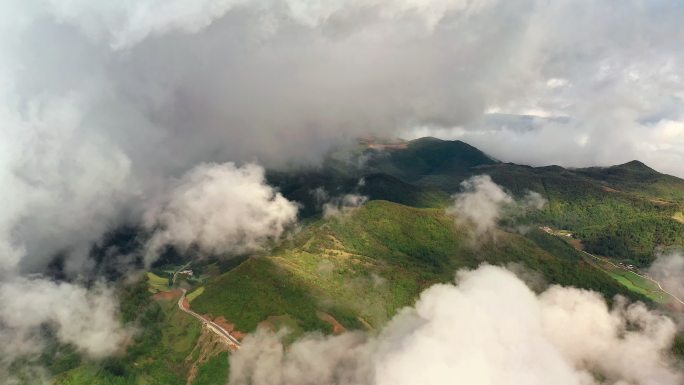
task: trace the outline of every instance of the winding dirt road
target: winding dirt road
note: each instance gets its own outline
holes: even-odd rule
[[[214,322],[189,309],[184,306],[184,301],[186,297],[186,290],[181,288],[182,294],[178,301],[178,306],[180,310],[194,317],[200,321],[210,329],[213,332],[223,339],[231,348],[231,350],[236,350],[240,348],[240,342],[234,337],[225,329]]]

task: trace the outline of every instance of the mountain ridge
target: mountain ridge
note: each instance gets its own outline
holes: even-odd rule
[[[57,385],[130,385],[144,383],[167,385],[217,385],[225,383],[229,351],[176,306],[178,286],[191,293],[190,309],[240,334],[253,332],[260,327],[290,330],[286,342],[310,332],[329,334],[357,330],[374,333],[403,308],[412,305],[419,294],[433,284],[451,282],[457,269],[473,269],[484,263],[525,271],[545,282],[597,291],[609,302],[617,294],[658,307],[663,298],[659,290],[641,281],[631,282],[626,277],[630,272],[607,269],[608,263],[643,266],[651,262],[656,248],[684,246],[684,225],[674,219],[684,206],[684,180],[653,171],[642,163],[631,162],[606,168],[571,169],[553,165],[538,167],[501,162],[464,142],[428,138],[396,145],[390,142],[372,148],[367,141],[345,151],[339,150],[319,168],[267,172],[267,181],[288,199],[301,205],[299,227],[261,252],[224,261],[221,254],[187,262],[188,257],[174,251],[154,265],[147,279],[132,286],[121,283],[123,320],[140,330],[124,356],[103,361],[80,361],[52,366]],[[447,210],[453,203],[453,194],[461,193],[463,180],[485,174],[514,199],[522,199],[533,190],[547,201],[543,208],[506,217],[491,234],[475,239],[469,225]],[[324,204],[349,193],[367,197],[367,202],[332,215],[324,215]],[[181,275],[175,285],[171,278],[180,268],[193,270],[193,276]],[[598,256],[594,259],[580,251],[579,247]],[[210,378],[212,373],[223,373],[221,378]],[[170,364],[175,368],[170,372],[163,369]],[[106,253],[108,248],[101,245],[99,252]],[[684,351],[684,338],[677,348]]]

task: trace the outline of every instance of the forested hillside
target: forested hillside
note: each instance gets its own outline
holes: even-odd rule
[[[556,166],[537,168],[499,162],[467,144],[429,138],[381,148],[364,142],[349,151],[366,161],[328,159],[321,168],[286,172],[269,172],[269,179],[287,198],[301,203],[299,227],[261,253],[228,258],[220,255],[189,262],[184,255],[172,252],[155,264],[152,271],[134,284],[120,282],[122,321],[138,330],[121,355],[103,360],[86,361],[69,346],[55,344],[55,358],[45,357],[46,366],[58,385],[97,384],[191,384],[198,385],[225,384],[230,348],[199,322],[179,309],[180,288],[187,290],[190,309],[233,330],[238,336],[255,331],[260,326],[274,329],[287,328],[290,340],[311,330],[330,335],[350,330],[377,331],[403,307],[412,305],[420,292],[435,283],[452,281],[458,268],[474,268],[483,263],[505,266],[533,278],[529,283],[537,290],[554,283],[599,291],[610,301],[617,294],[652,305],[666,300],[621,281],[621,277],[580,252],[578,246],[596,254],[647,265],[658,248],[684,246],[684,226],[681,212],[684,199],[684,181],[657,172],[638,162],[606,168],[566,169]],[[466,178],[484,173],[518,199],[534,190],[548,202],[542,209],[523,212],[500,223],[500,227],[478,239],[472,228],[446,209]],[[349,193],[369,199],[357,207],[339,208],[334,215],[325,214],[324,194],[328,202]],[[539,230],[546,226],[573,235],[565,238]],[[129,250],[136,250],[130,236],[121,236]],[[180,270],[192,269],[193,275],[177,275]]]

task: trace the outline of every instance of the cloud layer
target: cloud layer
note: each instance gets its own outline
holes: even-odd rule
[[[671,363],[668,350],[675,332],[674,323],[667,318],[651,312],[642,304],[629,304],[619,301],[611,310],[598,293],[555,286],[537,296],[509,271],[486,265],[474,271],[458,273],[457,284],[435,285],[424,292],[414,307],[403,309],[376,337],[359,333],[328,337],[310,335],[285,348],[276,334],[262,330],[245,340],[242,348],[231,359],[230,385],[345,384],[450,384],[456,381],[475,385],[512,383],[533,385],[540,384],[592,385],[597,384],[672,385],[681,383],[684,377]]]
[[[258,166],[231,166],[253,162],[277,168],[314,163],[334,144],[368,134],[393,136],[399,133],[435,132],[467,139],[497,157],[513,161],[575,165],[605,164],[639,158],[659,169],[684,176],[682,49],[684,5],[674,0],[646,4],[638,0],[604,2],[565,0],[554,1],[454,0],[349,1],[199,0],[86,1],[10,0],[0,2],[0,181],[0,283],[34,288],[6,278],[44,272],[57,253],[63,256],[65,274],[72,279],[90,273],[95,263],[87,257],[91,244],[116,225],[139,222],[143,216],[156,231],[152,249],[165,242],[184,247],[195,244],[212,252],[240,252],[278,234],[294,215],[294,207],[264,184]],[[77,309],[90,305],[86,294],[74,296],[69,305]],[[509,118],[491,121],[492,113]],[[217,231],[225,231],[226,239],[218,239]]]
[[[265,183],[264,169],[252,163],[239,168],[232,163],[224,164],[205,164],[197,166],[180,179],[175,187],[156,205],[150,208],[145,215],[145,225],[154,231],[147,245],[146,263],[149,264],[156,259],[163,246],[169,245],[174,246],[184,252],[192,246],[198,247],[200,252],[208,254],[235,254],[258,250],[268,241],[277,239],[283,232],[285,228],[296,220],[298,207]]]
[[[683,33],[679,25],[684,9],[676,0],[647,5],[635,0],[616,5],[609,2],[570,1],[428,0],[326,2],[253,0],[102,2],[79,1],[9,0],[0,5],[0,114],[4,129],[0,133],[2,201],[12,203],[0,216],[0,267],[38,272],[56,251],[68,251],[67,268],[74,273],[88,268],[87,246],[111,226],[138,219],[148,208],[143,204],[166,191],[175,179],[202,162],[259,162],[269,167],[315,162],[332,144],[366,134],[395,135],[402,132],[438,133],[465,138],[501,159],[533,163],[604,164],[639,158],[660,169],[681,175],[683,88],[681,69]]]

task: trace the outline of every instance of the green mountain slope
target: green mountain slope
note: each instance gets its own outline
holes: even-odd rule
[[[424,138],[377,151],[371,145],[367,151],[370,158],[365,169],[357,172],[387,173],[419,189],[431,188],[440,190],[446,194],[457,192],[463,180],[473,175],[486,174],[515,195],[522,195],[531,190],[543,195],[550,202],[546,209],[531,218],[534,222],[570,230],[582,239],[588,251],[625,260],[643,266],[651,262],[656,250],[673,246],[684,247],[684,180],[660,173],[637,161],[610,167],[596,167],[580,169],[566,169],[558,166],[534,167],[498,162],[473,147],[459,141],[444,141],[433,138]]]
[[[593,253],[629,260],[637,265],[647,265],[653,259],[657,248],[673,246],[684,246],[684,225],[677,217],[684,204],[684,181],[678,178],[640,169],[635,177],[632,171],[621,171],[615,172],[616,168],[568,170],[557,167],[546,167],[536,168],[505,164],[477,168],[479,172],[489,174],[495,182],[518,194],[528,190],[539,192],[549,201],[547,207],[540,212],[534,213],[532,218],[535,222],[569,230],[582,240],[587,250]],[[666,200],[658,195],[658,191],[666,191]],[[617,170],[622,170],[622,166],[617,166]]]
[[[494,164],[499,163],[478,149],[460,141],[445,141],[434,138],[422,138],[407,143],[406,148],[396,148],[382,151],[380,156],[371,157],[366,166],[367,170],[388,174],[417,185],[437,187],[446,191],[456,191],[461,180],[472,174],[471,169],[476,166]]]
[[[624,272],[616,271],[578,251],[565,240],[536,228],[546,226],[571,231],[586,250],[602,255],[648,264],[656,248],[684,246],[684,180],[656,172],[638,161],[607,168],[566,169],[558,166],[532,167],[499,162],[463,142],[426,138],[398,145],[376,146],[366,143],[352,149],[353,156],[364,156],[365,163],[345,163],[348,157],[340,150],[319,169],[267,173],[269,182],[277,186],[287,198],[302,203],[300,228],[260,255],[226,261],[194,261],[190,267],[197,272],[197,278],[178,281],[193,293],[191,309],[214,319],[222,317],[242,332],[253,332],[258,326],[289,329],[291,339],[305,332],[337,333],[353,329],[378,330],[401,308],[412,304],[420,292],[435,283],[452,281],[458,268],[474,268],[485,262],[524,270],[537,281],[580,287],[601,292],[609,301],[616,293],[654,305],[651,293],[633,284]],[[228,369],[227,350],[195,319],[178,310],[173,294],[151,297],[150,288],[162,289],[161,280],[125,287],[122,298],[123,320],[140,330],[123,355],[103,361],[87,361],[61,345],[56,351],[66,351],[61,360],[44,359],[59,384],[192,384],[196,385],[223,384]],[[547,206],[495,231],[494,236],[475,240],[467,227],[459,223],[444,210],[464,179],[485,173],[516,197],[535,190],[548,200]],[[345,215],[323,218],[314,192],[319,187],[331,197],[353,192],[368,196],[370,201]],[[175,255],[154,272],[165,276],[185,263],[182,255]],[[522,223],[529,229],[525,234],[510,230]]]
[[[500,232],[495,239],[473,247],[469,233],[440,209],[420,209],[383,201],[372,201],[344,217],[317,221],[269,256],[252,259],[209,282],[204,291],[192,304],[196,311],[217,317],[223,316],[236,324],[240,330],[251,332],[260,322],[270,319],[287,319],[294,322],[298,330],[320,330],[330,332],[332,327],[321,319],[320,312],[331,315],[347,328],[379,327],[400,308],[409,305],[422,290],[435,283],[451,281],[457,268],[475,267],[484,262],[504,265],[515,262],[542,275],[548,282],[594,289],[605,293],[609,297],[618,293],[640,299],[644,299],[621,286],[604,273],[589,266],[573,248],[551,236],[541,233],[528,237],[513,233]]]

